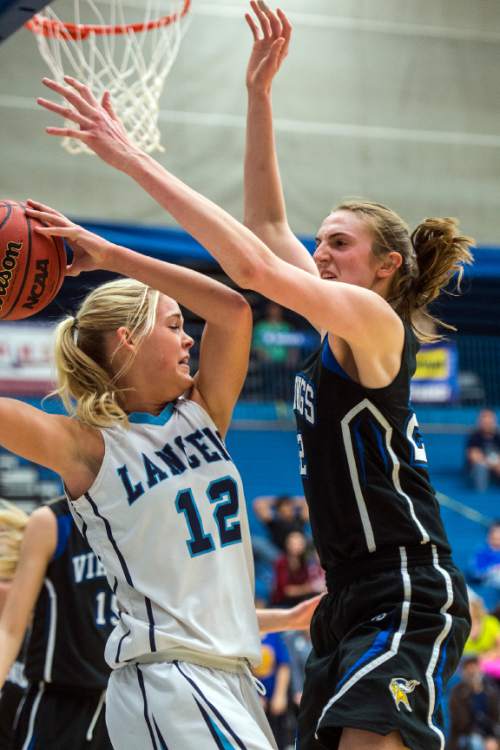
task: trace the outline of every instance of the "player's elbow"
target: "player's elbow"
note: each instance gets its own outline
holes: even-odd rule
[[[253,321],[251,305],[241,293],[234,291],[233,290],[231,304],[231,327],[236,327],[240,330],[243,325],[251,328]]]
[[[270,296],[270,288],[272,285],[272,276],[273,278],[272,266],[274,262],[274,256],[269,256],[256,256],[249,258],[248,262],[242,264],[239,270],[239,278],[235,280],[241,288],[258,292],[266,296]]]

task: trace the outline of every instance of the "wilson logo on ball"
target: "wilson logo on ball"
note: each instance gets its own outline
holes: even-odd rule
[[[48,259],[42,259],[37,261],[36,266],[36,271],[33,284],[31,288],[30,294],[27,300],[23,305],[24,308],[33,309],[37,304],[45,291],[46,283],[49,273],[49,263]]]
[[[59,237],[52,237],[35,231],[44,225],[39,220],[26,215],[24,204],[13,201],[0,201],[0,320],[16,320],[26,318],[39,313],[56,297],[65,276],[67,258],[63,240]]]
[[[22,243],[8,242],[4,257],[2,259],[0,275],[0,309],[2,308],[4,299],[2,298],[6,296],[13,277],[13,273],[16,267],[21,249],[22,249]]]

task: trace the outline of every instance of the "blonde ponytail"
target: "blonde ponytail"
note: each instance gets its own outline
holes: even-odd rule
[[[25,528],[29,518],[27,514],[15,505],[5,500],[0,499],[0,578],[9,580],[13,578],[18,564],[20,554],[20,550]]]
[[[128,419],[123,407],[123,392],[117,385],[117,381],[125,373],[132,362],[131,358],[115,373],[111,367],[114,352],[109,362],[106,351],[106,335],[123,326],[127,328],[137,344],[152,331],[155,322],[159,293],[134,279],[119,279],[96,288],[86,297],[75,316],[64,319],[57,327],[55,345],[55,358],[58,386],[54,393],[60,396],[69,414],[77,417],[85,423],[95,427],[108,427],[117,423],[128,426]]]

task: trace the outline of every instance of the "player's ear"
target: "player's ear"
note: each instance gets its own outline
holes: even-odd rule
[[[396,251],[391,251],[383,256],[382,262],[377,271],[378,278],[386,278],[392,276],[401,266],[403,262],[402,255]]]
[[[134,348],[135,344],[130,331],[126,326],[122,326],[117,329],[116,334],[118,341],[118,346],[123,348],[130,349]]]

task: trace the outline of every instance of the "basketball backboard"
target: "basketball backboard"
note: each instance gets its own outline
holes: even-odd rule
[[[47,0],[0,0],[0,43],[20,28],[36,13],[47,5]]]

